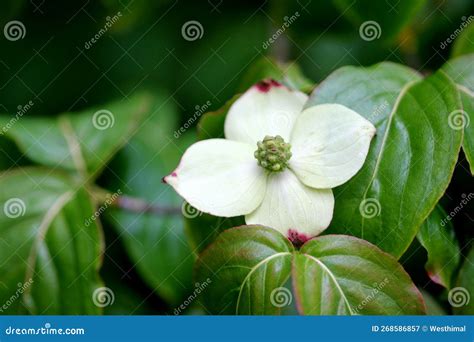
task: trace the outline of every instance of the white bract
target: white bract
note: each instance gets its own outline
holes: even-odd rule
[[[231,217],[245,215],[246,224],[259,224],[274,228],[287,236],[293,241],[302,242],[319,234],[329,226],[333,215],[334,199],[331,189],[346,182],[357,173],[365,161],[375,129],[371,123],[354,111],[340,104],[321,104],[303,110],[308,95],[292,90],[274,81],[263,81],[249,89],[230,107],[225,122],[225,139],[212,139],[200,141],[188,148],[176,170],[165,179],[186,201],[199,210],[216,216]]]

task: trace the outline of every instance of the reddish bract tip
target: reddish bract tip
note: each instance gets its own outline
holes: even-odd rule
[[[300,233],[297,231],[293,229],[289,229],[288,234],[288,238],[293,244],[294,245],[298,247],[302,245],[307,241],[311,239],[312,238],[306,235],[307,234]]]
[[[269,80],[264,80],[254,85],[260,92],[264,92],[265,93],[269,91],[272,87],[278,87],[282,86],[282,84],[272,79],[267,79]]]
[[[177,177],[177,173],[176,172],[172,172],[170,175],[162,178],[162,182],[166,184],[167,184],[166,178],[171,176],[172,177]]]

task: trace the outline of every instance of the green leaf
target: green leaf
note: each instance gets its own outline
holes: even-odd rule
[[[462,140],[462,131],[451,129],[447,122],[450,113],[460,108],[459,95],[455,86],[445,74],[440,72],[422,80],[410,69],[390,63],[382,63],[368,68],[344,67],[330,75],[312,94],[307,106],[325,103],[340,103],[356,111],[374,124],[377,130],[364,165],[357,175],[348,182],[334,189],[336,201],[333,219],[328,232],[349,234],[360,237],[373,243],[396,257],[400,257],[413,240],[420,226],[432,210],[447,187],[452,176]]]
[[[456,39],[453,48],[451,52],[451,58],[458,57],[462,55],[474,53],[474,22],[472,22],[473,15],[467,18],[471,20],[471,24],[467,25],[465,20],[461,24],[462,32]],[[465,24],[468,27],[464,27]]]
[[[188,204],[185,208],[187,208],[188,214],[185,222],[185,226],[188,239],[193,251],[197,253],[201,252],[218,237],[220,233],[229,228],[245,225],[245,221],[243,216],[230,218],[216,217],[199,211]]]
[[[244,226],[228,230],[221,234],[213,244],[201,254],[196,265],[197,280],[201,283],[211,278],[211,284],[203,293],[206,309],[215,314],[276,314],[280,312],[280,308],[271,304],[269,296],[271,291],[285,284],[290,275],[291,267],[291,257],[294,249],[290,242],[277,232],[272,229],[253,226]]]
[[[360,0],[332,0],[335,4],[344,15],[358,28],[365,23],[372,21],[376,22],[380,26],[376,30],[380,32],[376,36],[380,35],[380,39],[387,41],[394,40],[403,29],[412,22],[419,10],[422,9],[427,0],[414,1],[408,0],[402,0],[395,2],[380,1]],[[368,37],[373,37],[369,33]]]
[[[460,110],[453,112],[450,116],[449,122],[451,127],[460,130],[464,130],[463,149],[470,166],[471,174],[474,174],[474,54],[469,54],[454,59],[447,62],[442,68],[456,84],[460,93],[462,102],[462,111]]]
[[[0,117],[0,125],[7,128],[5,134],[16,142],[20,149],[32,160],[40,164],[79,172],[83,177],[94,176],[102,170],[109,160],[129,139],[145,119],[151,105],[152,100],[150,96],[141,95],[77,113],[65,113],[57,118],[51,118],[21,117],[11,125],[12,118],[4,116]]]
[[[178,304],[191,287],[191,273],[194,256],[187,243],[184,228],[184,220],[180,212],[172,214],[164,214],[132,212],[121,209],[115,209],[108,212],[107,218],[117,231],[124,243],[130,257],[136,265],[138,271],[148,285],[167,301],[172,304]],[[162,178],[171,172],[178,162],[186,147],[191,143],[189,135],[180,136],[177,140],[171,133],[175,127],[177,116],[173,108],[166,104],[165,98],[161,98],[161,102],[147,122],[136,134],[116,157],[111,165],[119,181],[113,184],[108,184],[108,188],[115,193],[120,190],[123,194],[144,200],[148,204],[168,208],[172,207],[181,208],[182,201],[172,188],[162,182]]]
[[[422,246],[427,250],[428,258],[425,268],[430,278],[435,282],[449,289],[451,288],[455,273],[458,269],[460,261],[460,250],[457,242],[452,224],[448,218],[451,219],[442,208],[438,204],[433,211],[421,227],[417,235],[417,237]]]
[[[422,289],[420,292],[422,293],[426,306],[427,315],[436,316],[440,316],[447,315],[446,311],[443,308],[430,293]]]
[[[87,191],[79,184],[74,183],[64,174],[46,169],[34,168],[25,168],[0,174],[0,235],[0,303],[6,303],[1,309],[3,313],[62,314],[100,314],[100,308],[94,304],[93,293],[101,284],[98,273],[102,258],[102,237],[99,222],[91,219],[96,211],[89,198]]]
[[[448,298],[449,302],[453,308],[455,314],[468,315],[474,315],[474,248],[471,247],[470,251],[461,268],[456,284],[457,287],[452,289],[449,293]]]
[[[260,226],[244,226],[228,230],[221,234],[213,244],[201,254],[196,265],[197,280],[211,284],[203,293],[206,309],[217,314],[278,314],[291,311],[293,305],[300,314],[308,315],[363,314],[423,314],[425,310],[421,295],[403,269],[394,258],[367,242],[353,237],[341,235],[321,236],[307,242],[300,250],[296,250],[283,235],[273,229]]]

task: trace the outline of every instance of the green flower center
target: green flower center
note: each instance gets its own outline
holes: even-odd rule
[[[265,136],[265,138],[257,143],[258,149],[254,153],[255,158],[258,160],[258,164],[262,167],[270,171],[275,172],[280,172],[284,170],[288,166],[288,162],[292,155],[290,150],[291,148],[291,144],[285,142],[281,136],[277,135],[278,136]]]

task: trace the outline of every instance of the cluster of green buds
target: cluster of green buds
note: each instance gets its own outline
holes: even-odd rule
[[[290,151],[291,145],[285,142],[281,136],[277,135],[278,136],[265,136],[265,138],[257,143],[258,149],[255,151],[254,155],[257,160],[259,165],[264,168],[270,171],[275,172],[281,172],[288,166],[288,162],[292,155]]]

